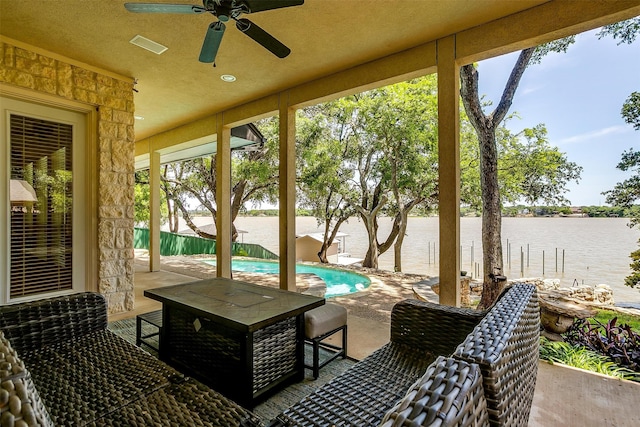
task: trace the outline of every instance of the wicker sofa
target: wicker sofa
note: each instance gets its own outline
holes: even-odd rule
[[[401,301],[392,311],[390,342],[285,411],[272,422],[271,426],[410,426],[419,425],[456,426],[523,426],[527,424],[534,391],[538,357],[539,311],[535,286],[515,285],[487,312],[454,308],[412,300]],[[213,390],[185,377],[147,353],[107,330],[106,302],[100,294],[84,293],[74,295],[0,307],[0,425],[66,425],[125,425],[254,426],[263,424],[253,414]]]
[[[540,320],[536,288],[532,285],[518,284],[506,290],[496,304],[487,312],[449,307],[407,299],[394,306],[391,319],[391,339],[389,343],[286,410],[272,422],[270,426],[395,426],[527,426],[537,376]]]
[[[20,426],[79,426],[86,425],[109,426],[227,426],[259,426],[264,424],[256,416],[225,397],[196,381],[187,378],[149,354],[107,330],[107,306],[103,296],[95,293],[83,293],[0,307],[0,376],[2,380],[0,391],[0,424]]]

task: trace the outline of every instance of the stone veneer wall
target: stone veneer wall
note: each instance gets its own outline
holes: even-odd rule
[[[97,138],[99,159],[90,165],[87,174],[91,176],[97,173],[98,189],[98,291],[106,296],[110,313],[133,309],[134,299],[133,283],[134,271],[133,233],[134,221],[134,107],[132,83],[111,77],[0,41],[0,82],[92,105],[98,109]]]

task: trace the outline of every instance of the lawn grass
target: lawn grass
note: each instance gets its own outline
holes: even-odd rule
[[[598,310],[598,313],[595,317],[595,321],[596,320],[603,325],[606,325],[609,321],[615,317],[617,317],[616,325],[629,324],[633,331],[640,333],[640,316],[631,315],[631,314],[622,313],[610,310],[603,310]]]

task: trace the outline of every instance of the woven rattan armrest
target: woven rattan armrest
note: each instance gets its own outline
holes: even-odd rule
[[[452,357],[479,365],[482,373],[485,394],[491,425],[527,426],[535,386],[538,363],[540,317],[537,293],[534,285],[516,284],[498,301],[490,311],[458,347]]]
[[[0,376],[1,380],[0,389],[0,395],[4,401],[0,404],[0,425],[28,425],[32,427],[50,427],[54,425],[33,383],[30,373],[23,362],[4,335],[0,329]]]
[[[478,366],[450,358],[440,357],[429,366],[424,374],[411,388],[403,399],[387,412],[381,424],[382,427],[395,427],[436,425],[441,427],[452,426],[460,427],[471,426],[482,426],[488,423],[487,407],[482,385],[482,377]]]
[[[11,341],[12,345],[20,353],[37,349],[60,342],[68,341],[96,331],[104,330],[107,326],[107,305],[104,296],[97,293],[86,292],[5,306],[0,306],[0,328]]]
[[[422,301],[408,299],[397,303],[393,308],[391,316],[391,341],[438,355],[448,356],[453,353],[456,348],[468,335],[484,316],[486,312],[472,309],[451,307]]]

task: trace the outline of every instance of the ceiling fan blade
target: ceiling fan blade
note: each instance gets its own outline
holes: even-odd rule
[[[248,14],[249,13],[254,13],[263,11],[294,6],[298,6],[304,4],[304,0],[245,0],[244,2],[247,6],[249,10]]]
[[[201,52],[199,57],[199,61],[205,63],[210,63],[214,62],[226,27],[223,22],[217,21],[209,25],[202,47]]]
[[[128,11],[136,13],[168,13],[191,14],[199,14],[207,11],[204,7],[195,5],[175,4],[153,3],[125,3],[124,6]]]
[[[236,25],[238,29],[260,44],[279,58],[284,58],[290,54],[290,49],[254,23],[247,19],[241,18],[243,19],[237,19]]]

